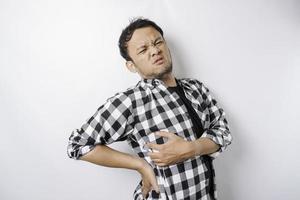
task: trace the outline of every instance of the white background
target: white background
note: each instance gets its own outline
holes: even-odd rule
[[[234,139],[229,149],[215,161],[217,181],[220,200],[295,200],[300,198],[299,147],[300,103],[300,1],[292,0],[251,0],[247,1],[233,0],[190,1],[158,0],[147,1],[143,0],[96,1],[62,0],[41,1],[37,0],[0,0],[0,121],[1,125],[0,152],[0,200],[86,200],[90,199],[109,200],[130,200],[134,189],[139,181],[139,174],[133,171],[101,167],[82,161],[75,161],[68,158],[66,152],[67,141],[72,130],[81,126],[107,98],[137,83],[139,79],[138,74],[131,74],[126,68],[118,51],[117,42],[122,29],[127,25],[130,19],[136,16],[144,16],[157,22],[163,29],[172,53],[176,77],[190,77],[198,79],[206,84],[220,104],[225,109]],[[122,151],[132,152],[125,142],[112,145]]]

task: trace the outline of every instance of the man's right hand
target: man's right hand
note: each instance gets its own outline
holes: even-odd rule
[[[159,189],[158,184],[156,178],[156,177],[152,168],[145,160],[141,159],[141,164],[139,168],[137,169],[140,174],[141,174],[142,178],[142,193],[144,198],[147,198],[148,194],[152,189],[159,193]]]
[[[111,148],[105,145],[97,145],[93,150],[86,154],[79,159],[103,166],[120,168],[124,168],[136,170],[141,174],[142,178],[142,192],[145,199],[146,195],[153,189],[158,193],[159,189],[157,181],[153,170],[151,166],[143,159],[139,157],[118,151]]]

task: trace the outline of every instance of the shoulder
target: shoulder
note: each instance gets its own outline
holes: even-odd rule
[[[137,84],[138,85],[131,86],[126,89],[127,90],[120,91],[111,96],[107,98],[104,106],[111,106],[117,107],[121,105],[122,105],[128,108],[132,106],[132,104],[136,99],[137,93],[141,92],[142,88]]]
[[[209,90],[202,81],[197,80],[199,79],[191,78],[180,78],[179,80],[185,84],[187,84],[196,89],[200,91],[201,92],[205,92],[203,93],[209,92]]]

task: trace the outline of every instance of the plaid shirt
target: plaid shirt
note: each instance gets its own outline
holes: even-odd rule
[[[189,199],[194,200],[203,199],[217,199],[217,194],[215,184],[213,198],[209,193],[209,176],[207,164],[203,156],[197,156],[176,164],[162,167],[155,165],[147,154],[150,150],[143,145],[148,142],[154,142],[158,144],[165,143],[167,139],[153,135],[155,131],[166,131],[174,133],[188,141],[192,141],[197,139],[197,135],[192,131],[192,122],[187,110],[182,101],[178,101],[180,97],[175,93],[171,93],[167,90],[167,86],[159,79],[141,79],[136,85],[107,99],[107,101],[97,109],[96,113],[83,124],[80,129],[75,129],[69,138],[68,151],[69,157],[76,159],[89,152],[98,144],[107,145],[117,141],[122,141],[126,140],[138,156],[145,159],[152,167],[156,176],[160,189],[160,195],[153,190],[147,199]],[[209,138],[222,147],[216,152],[209,155],[213,160],[230,144],[232,139],[225,116],[223,109],[219,107],[215,99],[212,98],[207,87],[197,80],[189,78],[176,79],[183,89],[187,98],[198,115],[201,120],[204,131],[201,137]],[[142,199],[141,181],[134,192],[134,200]]]

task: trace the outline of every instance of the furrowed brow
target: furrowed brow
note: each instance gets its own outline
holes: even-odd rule
[[[160,36],[158,37],[154,40],[154,43],[158,41],[158,40],[162,40],[164,39]]]

